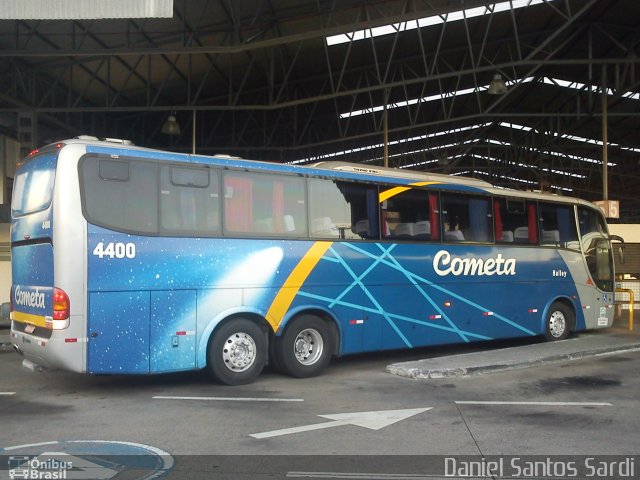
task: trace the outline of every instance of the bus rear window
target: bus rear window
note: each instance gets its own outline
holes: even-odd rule
[[[11,208],[13,217],[18,217],[44,210],[50,206],[54,183],[57,155],[41,155],[31,159],[18,169],[14,183]]]

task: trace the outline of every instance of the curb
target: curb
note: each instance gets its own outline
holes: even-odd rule
[[[467,366],[462,366],[447,368],[440,367],[416,366],[416,364],[423,363],[427,364],[430,360],[392,364],[386,367],[387,372],[406,378],[417,379],[432,379],[458,377],[491,373],[528,368],[545,364],[552,364],[600,356],[613,355],[640,351],[640,342],[629,344],[597,348],[581,351],[549,355],[522,361],[488,363],[480,365],[471,363]],[[436,359],[441,361],[448,357],[440,357]],[[478,355],[477,353],[462,355]],[[486,354],[497,353],[493,351]]]

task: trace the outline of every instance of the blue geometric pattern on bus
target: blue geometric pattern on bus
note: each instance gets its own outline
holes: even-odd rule
[[[489,307],[455,292],[455,283],[451,288],[447,288],[416,273],[404,266],[392,253],[399,244],[384,245],[378,243],[374,244],[379,253],[373,253],[355,243],[338,243],[331,247],[321,261],[332,265],[317,265],[318,272],[330,269],[332,278],[336,278],[337,272],[335,266],[340,266],[346,273],[350,282],[340,282],[347,287],[336,290],[336,296],[321,295],[317,293],[316,282],[310,279],[308,290],[304,287],[298,292],[298,296],[323,303],[331,310],[341,307],[352,312],[362,311],[368,314],[382,316],[387,326],[403,341],[401,346],[392,341],[388,343],[394,346],[412,347],[432,343],[439,343],[442,339],[431,342],[423,336],[413,339],[405,332],[405,324],[417,325],[429,330],[435,330],[455,335],[447,342],[468,342],[472,340],[486,340],[505,335],[504,325],[516,330],[509,336],[535,335],[539,333],[495,312],[497,306]],[[413,305],[412,310],[424,313],[419,319],[414,315],[404,315],[397,312],[397,305],[372,292],[368,284],[376,285],[381,279],[389,278],[389,270],[402,274],[404,295],[408,293],[406,287],[410,285],[417,294],[411,297]],[[475,312],[475,316],[481,318],[485,315],[503,324],[494,336],[462,327],[455,323],[441,301],[435,299],[443,296],[461,303],[468,310]],[[352,251],[360,258],[368,258],[371,262],[361,272],[356,273],[346,258],[354,258]],[[426,313],[430,308],[434,317],[432,321],[426,321]],[[354,290],[357,295],[355,301],[350,299]],[[460,316],[461,309],[457,307],[454,312]],[[425,257],[425,263],[431,263],[430,257]],[[484,300],[488,301],[493,300],[485,295]],[[383,341],[379,348],[386,348]],[[458,289],[463,282],[458,281]],[[410,265],[414,266],[416,262],[411,261]]]

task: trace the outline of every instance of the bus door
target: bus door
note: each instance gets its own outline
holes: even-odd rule
[[[614,312],[614,262],[610,238],[607,234],[604,219],[596,211],[579,206],[578,213],[581,237],[582,249],[590,277],[589,283],[594,287],[591,299],[582,300],[586,307],[585,312],[585,319],[588,328],[612,326]]]
[[[592,278],[598,289],[596,301],[597,308],[591,313],[595,318],[595,322],[596,326],[609,326],[613,323],[614,308],[613,310],[614,298],[614,267],[611,244],[608,239],[601,238],[596,241],[594,246],[587,255],[587,263],[590,267],[590,271]]]

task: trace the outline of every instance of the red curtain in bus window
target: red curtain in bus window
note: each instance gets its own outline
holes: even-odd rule
[[[248,178],[243,178],[227,175],[224,182],[225,188],[225,226],[227,230],[238,232],[251,232],[253,229],[253,197],[252,180]]]
[[[382,237],[386,238],[386,237],[390,236],[390,229],[387,220],[387,213],[385,209],[381,207],[380,212],[381,221],[382,229]]]
[[[439,218],[438,201],[438,195],[435,193],[429,193],[429,215],[431,240],[436,240],[440,238]]]
[[[500,202],[496,199],[494,202],[494,213],[495,229],[495,233],[496,241],[503,241],[503,226],[501,216]]]
[[[284,224],[284,214],[285,216],[284,207],[285,200],[284,197],[284,185],[282,181],[275,181],[273,187],[273,197],[272,201],[273,217],[274,232],[278,232],[281,233],[285,231]]]
[[[536,208],[534,204],[528,204],[528,240],[530,244],[538,244],[538,221],[536,213]]]

